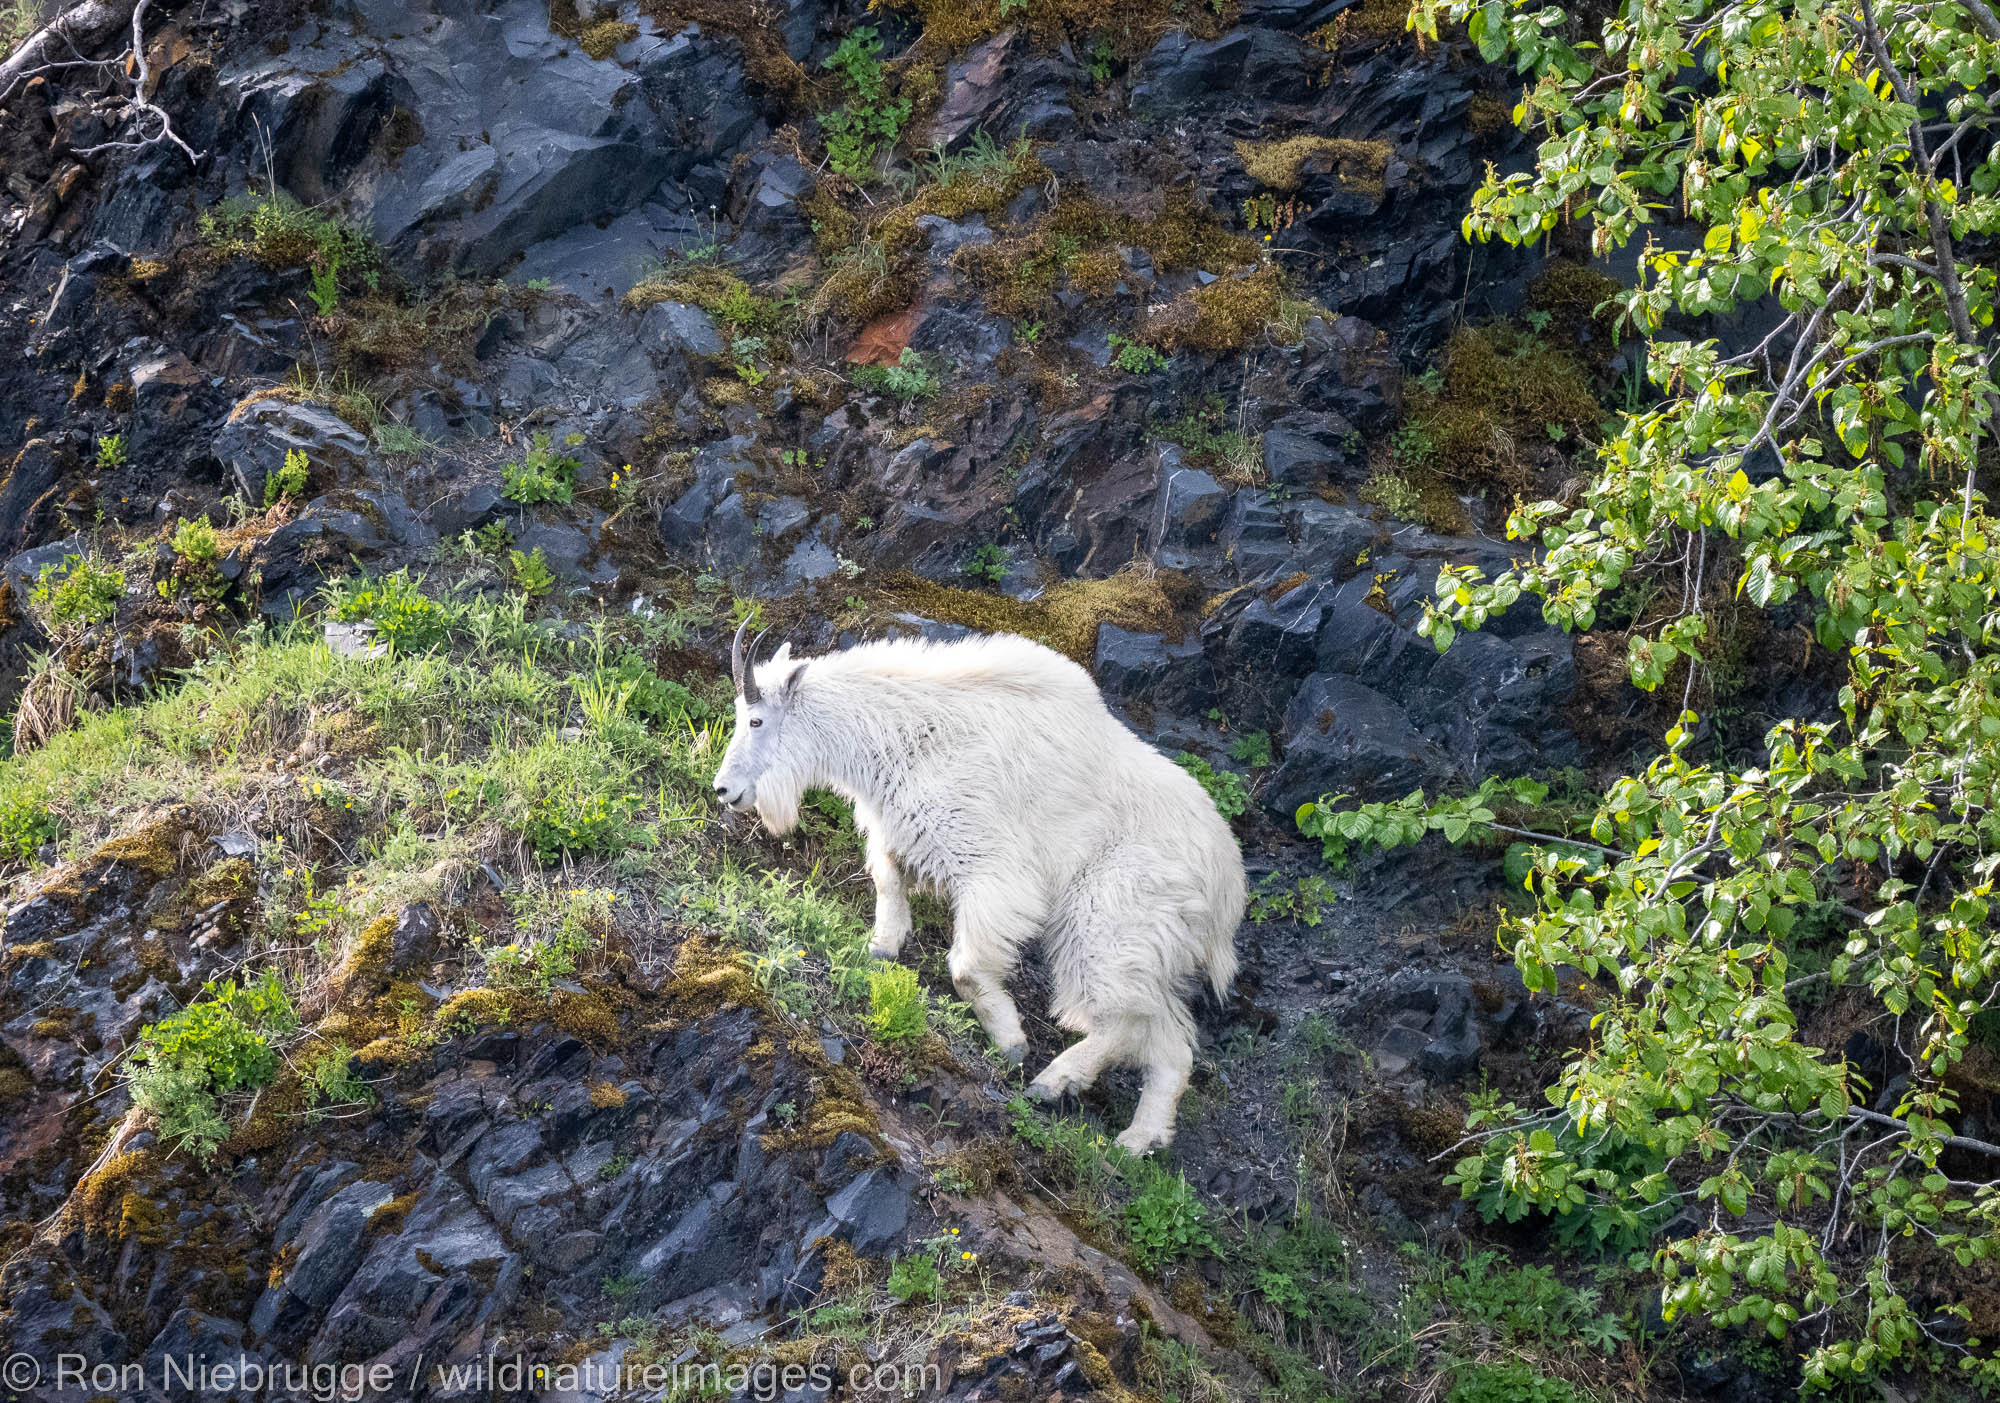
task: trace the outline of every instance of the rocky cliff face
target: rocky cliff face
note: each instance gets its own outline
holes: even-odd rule
[[[1086,663],[1135,730],[1250,783],[1244,838],[1267,892],[1318,869],[1290,835],[1296,806],[1330,792],[1377,798],[1576,764],[1619,731],[1571,640],[1522,612],[1439,657],[1414,631],[1441,564],[1502,566],[1511,494],[1559,492],[1594,433],[1594,398],[1623,367],[1579,263],[1465,247],[1457,223],[1477,170],[1518,155],[1506,76],[1453,45],[1416,48],[1393,5],[1260,0],[1209,6],[743,4],[327,0],[323,4],[155,6],[145,28],[154,97],[191,148],[76,154],[117,137],[100,70],[54,69],[21,85],[1,109],[0,516],[10,677],[44,644],[21,607],[47,565],[109,538],[128,551],[185,517],[226,521],[213,593],[190,605],[172,551],[156,543],[77,665],[84,709],[147,698],[202,652],[201,630],[293,617],[332,576],[466,568],[483,554],[547,567],[550,610],[648,615],[692,594],[762,600],[804,650],[885,632],[1004,627],[1045,637]],[[390,1367],[381,1397],[462,1397],[490,1387],[433,1373],[508,1350],[547,1361],[650,1359],[697,1325],[741,1346],[819,1302],[859,1260],[892,1258],[963,1223],[1003,1290],[910,1355],[946,1367],[924,1397],[1077,1397],[1134,1387],[1144,1325],[1207,1349],[1234,1344],[1199,1276],[1167,1299],[1026,1174],[938,1178],[934,1165],[1010,1135],[993,1073],[949,1059],[891,1087],[859,1075],[849,1035],[800,1023],[701,944],[500,1020],[469,1004],[457,1035],[393,1061],[372,1112],[305,1126],[258,1107],[207,1173],[136,1128],[107,1069],[145,1022],[236,967],[254,889],[216,886],[238,834],[201,808],[16,892],[0,948],[11,1117],[0,1133],[0,1206],[16,1237],[3,1322],[17,1347],[121,1363],[197,1353]],[[1245,931],[1246,984],[1209,1032],[1295,1050],[1303,1019],[1346,1030],[1305,1055],[1321,1090],[1392,1087],[1333,1159],[1359,1189],[1358,1232],[1410,1235],[1454,1220],[1430,1167],[1446,1088],[1574,1034],[1584,1012],[1525,1005],[1463,918],[1493,900],[1481,869],[1375,865],[1344,877],[1338,916],[1292,902]],[[1276,1058],[1221,1053],[1173,1163],[1222,1211],[1264,1221],[1300,1194]],[[378,1022],[434,967],[441,914],[413,904],[340,996]],[[825,155],[841,120],[887,113],[872,180]],[[714,629],[675,644],[681,666],[714,666]],[[539,502],[518,487],[524,467],[563,480]]]

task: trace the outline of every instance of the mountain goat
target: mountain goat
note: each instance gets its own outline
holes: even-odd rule
[[[997,635],[944,643],[886,640],[800,661],[785,646],[762,666],[746,665],[741,628],[732,650],[737,724],[713,787],[733,812],[753,811],[777,835],[796,828],[803,792],[824,787],[851,802],[877,896],[871,955],[893,960],[912,930],[905,877],[947,895],[955,913],[948,963],[953,982],[1003,1054],[1018,1066],[1027,1050],[1019,1014],[1004,985],[1026,944],[1039,935],[1054,977],[1054,1017],[1084,1038],[1053,1059],[1028,1090],[1045,1101],[1088,1087],[1107,1065],[1142,1066],[1145,1085],[1132,1123],[1117,1139],[1134,1154],[1168,1145],[1192,1065],[1195,1029],[1185,998],[1199,976],[1223,996],[1237,970],[1233,939],[1245,907],[1245,872],[1234,836],[1199,783],[1134,736],[1112,716],[1085,670],[1024,637]]]

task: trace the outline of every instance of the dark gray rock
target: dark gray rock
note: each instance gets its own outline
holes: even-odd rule
[[[1314,670],[1321,622],[1328,610],[1334,589],[1326,580],[1308,579],[1272,601],[1257,596],[1238,616],[1227,637],[1226,665],[1268,678],[1300,679]]]
[[[692,355],[705,357],[721,355],[726,348],[721,335],[706,313],[691,305],[674,302],[660,302],[648,308],[640,322],[639,335],[642,342],[655,353]]]
[[[345,0],[332,23],[310,22],[292,34],[284,53],[252,48],[217,72],[217,83],[235,135],[228,146],[249,153],[258,127],[270,134],[280,182],[309,204],[340,199],[393,250],[478,273],[494,273],[535,244],[638,210],[667,181],[691,179],[699,166],[730,159],[759,126],[734,46],[691,30],[665,37],[654,30],[632,68],[591,59],[551,27],[547,9],[522,0],[475,7],[391,4],[391,0]],[[389,121],[415,141],[377,139]]]
[[[1099,629],[1094,671],[1100,687],[1108,697],[1129,709],[1136,703],[1182,716],[1200,715],[1215,703],[1217,697],[1210,665],[1199,639],[1191,638],[1172,644],[1162,635],[1138,634],[1105,622]]]
[[[405,906],[400,912],[392,936],[390,972],[397,973],[429,965],[438,955],[441,929],[437,916],[429,903],[420,901]]]
[[[288,452],[303,451],[309,464],[309,490],[322,492],[366,471],[369,447],[366,437],[324,406],[268,398],[241,404],[214,438],[213,453],[234,479],[238,491],[250,502],[263,503],[266,479],[283,467]]]
[[[910,1190],[894,1170],[884,1167],[866,1169],[828,1200],[825,1207],[843,1235],[861,1255],[874,1255],[900,1240],[909,1220],[913,1199]]]
[[[948,67],[943,99],[931,120],[927,139],[953,149],[982,130],[1001,143],[1023,135],[1037,141],[1056,141],[1076,131],[1077,121],[1068,96],[1072,85],[1081,85],[1085,75],[1066,45],[1056,54],[1042,52],[1022,33],[1011,29],[980,42]]]
[[[430,523],[439,536],[453,541],[463,532],[487,525],[518,509],[502,495],[499,483],[480,482],[454,490],[429,509]]]
[[[1265,801],[1279,814],[1290,815],[1300,805],[1330,793],[1349,793],[1365,800],[1396,798],[1419,786],[1435,786],[1453,773],[1448,757],[1414,728],[1405,712],[1387,698],[1350,678],[1315,674],[1306,680],[1285,715],[1283,759],[1266,786]]]
[[[1214,543],[1222,525],[1229,494],[1209,473],[1181,466],[1179,448],[1169,444],[1159,449],[1157,498],[1158,508],[1153,538],[1154,549],[1164,546],[1197,547]]]
[[[1130,102],[1135,109],[1163,111],[1223,100],[1235,106],[1260,95],[1303,91],[1309,75],[1304,46],[1291,35],[1248,27],[1234,29],[1214,40],[1197,40],[1182,30],[1169,31],[1136,67]]]
[[[1461,633],[1429,669],[1423,687],[1414,691],[1408,704],[1412,722],[1450,755],[1468,783],[1493,774],[1509,775],[1581,762],[1582,749],[1561,718],[1577,681],[1569,637],[1546,629],[1509,640],[1486,632]]]
[[[31,512],[60,479],[67,456],[46,438],[36,438],[25,444],[0,476],[0,556],[15,552],[32,540]]]

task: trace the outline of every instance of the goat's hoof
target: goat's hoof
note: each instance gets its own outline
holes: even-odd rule
[[[1043,1104],[1054,1104],[1060,1102],[1067,1092],[1067,1088],[1042,1078],[1038,1078],[1026,1088],[1026,1094],[1030,1099]]]
[[[878,935],[870,941],[869,953],[872,958],[884,960],[893,960],[897,958],[903,945],[903,939],[899,937],[893,938]]]
[[[1028,1052],[1028,1047],[1025,1040],[999,1047],[1000,1054],[1010,1066],[1019,1068],[1024,1063]]]
[[[1172,1139],[1172,1131],[1153,1132],[1134,1126],[1127,1129],[1116,1137],[1116,1143],[1129,1154],[1138,1157],[1143,1157],[1168,1146]]]

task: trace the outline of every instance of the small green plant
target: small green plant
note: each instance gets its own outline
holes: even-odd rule
[[[942,1293],[942,1283],[936,1263],[928,1256],[899,1257],[894,1259],[886,1284],[887,1291],[899,1301],[906,1303],[919,1299],[936,1301]]]
[[[212,566],[220,557],[220,540],[216,530],[205,516],[193,519],[183,518],[179,520],[170,542],[172,551],[180,560],[191,564]]]
[[[1454,1385],[1446,1398],[1446,1403],[1587,1403],[1586,1398],[1567,1382],[1538,1374],[1526,1363],[1517,1360],[1501,1363],[1475,1363],[1466,1365],[1456,1372]]]
[[[268,508],[287,498],[302,497],[307,490],[310,462],[303,450],[294,448],[287,451],[281,467],[267,476],[264,488],[264,505]]]
[[[1378,473],[1362,486],[1357,494],[1361,501],[1382,507],[1392,516],[1404,520],[1420,520],[1425,514],[1423,493],[1404,476],[1391,473]]]
[[[32,862],[42,845],[54,841],[60,832],[60,824],[48,809],[43,796],[26,789],[10,789],[0,799],[0,857]]]
[[[546,796],[532,804],[522,834],[537,858],[543,865],[553,865],[574,854],[611,855],[627,846],[632,815],[637,805],[636,796],[595,793],[579,797],[568,795]]]
[[[200,1000],[143,1029],[129,1063],[133,1102],[152,1117],[162,1137],[206,1162],[227,1137],[229,1128],[220,1111],[219,1097],[267,1085],[279,1066],[273,1040],[287,1038],[297,1030],[297,1014],[279,976],[269,971],[256,981],[239,986],[235,981],[205,983]]]
[[[1112,332],[1106,339],[1111,355],[1111,363],[1123,372],[1134,375],[1146,375],[1163,368],[1167,363],[1167,357],[1153,347]]]
[[[995,543],[989,542],[980,546],[972,555],[963,569],[964,574],[977,581],[992,586],[997,586],[1004,581],[1008,572],[1008,566],[1004,551]]]
[[[45,629],[52,632],[84,627],[112,619],[124,590],[124,572],[103,568],[87,557],[67,554],[60,563],[51,562],[42,566],[28,602]]]
[[[380,249],[368,234],[279,192],[265,196],[233,198],[201,216],[198,227],[202,240],[223,253],[252,256],[271,269],[306,267],[318,274],[328,270],[357,269],[371,291],[379,282]]]
[[[527,554],[515,549],[509,552],[510,569],[516,585],[530,598],[537,597],[550,591],[555,583],[555,578],[547,562],[543,548],[537,545]]]
[[[303,1077],[310,1091],[315,1109],[331,1106],[373,1105],[375,1096],[367,1081],[354,1070],[352,1050],[343,1043],[333,1042],[322,1046],[302,1062]]]
[[[581,461],[553,450],[548,433],[536,433],[522,462],[503,464],[503,497],[523,505],[534,505],[546,502],[566,504],[572,500],[576,473],[581,466]]]
[[[1437,455],[1437,441],[1433,430],[1425,423],[1413,420],[1401,424],[1392,435],[1391,452],[1397,463],[1412,469],[1421,468],[1429,464]]]
[[[900,964],[892,963],[870,971],[868,976],[869,1004],[868,1024],[873,1035],[884,1043],[914,1044],[921,1041],[929,1030],[927,1009],[916,971]]]
[[[1175,762],[1198,781],[1224,817],[1233,820],[1247,811],[1249,804],[1249,790],[1242,777],[1230,771],[1216,769],[1206,760],[1189,752],[1183,752]]]
[[[1135,1262],[1152,1271],[1173,1260],[1219,1250],[1210,1226],[1210,1214],[1181,1174],[1170,1175],[1147,1161],[1139,1162],[1139,1188],[1125,1208],[1125,1224]]]
[[[874,176],[878,152],[896,146],[913,107],[908,98],[889,99],[886,72],[879,56],[883,45],[874,26],[860,26],[852,30],[822,65],[840,74],[846,98],[841,106],[821,115],[820,122],[831,166],[840,176],[862,185]]]
[[[113,469],[124,465],[127,460],[126,440],[122,433],[98,437],[96,445],[96,466],[101,469]]]
[[[336,620],[346,622],[371,621],[377,637],[397,651],[421,650],[442,641],[450,630],[451,612],[421,591],[422,576],[412,577],[405,568],[383,577],[354,576],[332,582],[322,591]]]
[[[1269,731],[1262,730],[1239,735],[1231,744],[1230,751],[1232,758],[1253,768],[1262,768],[1270,765],[1273,759],[1272,742]]]
[[[338,282],[340,263],[338,255],[327,257],[322,265],[313,269],[308,294],[321,318],[330,317],[337,308],[339,300]]]
[[[1277,920],[1294,920],[1315,929],[1322,921],[1325,908],[1333,904],[1336,895],[1325,880],[1317,875],[1303,878],[1288,887],[1275,872],[1264,879],[1251,894],[1247,914],[1250,921],[1260,924]]]
[[[684,725],[705,723],[716,718],[716,708],[683,683],[664,678],[639,654],[626,651],[614,664],[599,668],[591,680],[598,685],[609,685],[621,693],[627,712],[657,727],[679,728]]]
[[[884,393],[905,402],[934,395],[939,387],[939,377],[920,353],[906,346],[895,365],[885,367],[868,365],[853,366],[852,376],[855,383],[864,389]]]
[[[1107,40],[1101,36],[1090,51],[1089,71],[1094,82],[1100,84],[1108,82],[1112,75],[1112,65],[1115,56]]]

